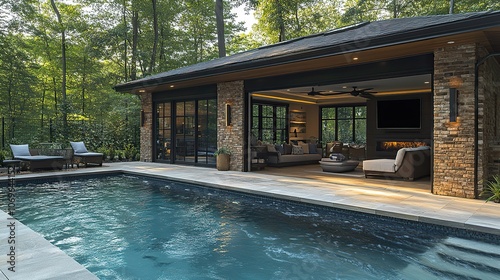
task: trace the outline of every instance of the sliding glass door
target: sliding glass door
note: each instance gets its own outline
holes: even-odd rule
[[[215,161],[214,154],[217,144],[217,104],[216,99],[203,99],[199,100],[175,101],[157,103],[156,108],[155,147],[156,161],[171,163],[183,163],[190,164],[211,165],[215,166]]]

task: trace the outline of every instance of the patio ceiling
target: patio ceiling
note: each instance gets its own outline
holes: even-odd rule
[[[325,94],[337,92],[351,91],[355,85],[359,89],[371,88],[376,93],[372,94],[375,98],[383,96],[409,94],[428,92],[432,91],[432,79],[431,74],[423,74],[404,77],[370,80],[358,82],[325,85],[319,86],[313,84],[309,86],[290,88],[286,88],[275,90],[261,91],[253,92],[252,95],[255,99],[262,100],[266,100],[283,101],[324,105],[346,103],[365,103],[367,99],[359,96],[353,96],[349,93],[334,95],[318,95],[312,96],[308,95],[312,88],[316,91],[320,91]]]

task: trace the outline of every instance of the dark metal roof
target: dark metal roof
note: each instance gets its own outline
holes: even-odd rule
[[[124,92],[139,88],[192,79],[281,64],[346,53],[421,40],[474,31],[496,26],[500,26],[500,11],[491,11],[460,14],[424,16],[420,17],[392,19],[370,22],[365,22],[350,26],[262,47],[229,56],[184,67],[153,75],[140,79],[115,86],[115,90]]]

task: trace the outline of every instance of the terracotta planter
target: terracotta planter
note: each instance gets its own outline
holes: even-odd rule
[[[218,154],[216,158],[216,162],[217,170],[222,171],[228,171],[230,168],[230,155],[226,154]]]

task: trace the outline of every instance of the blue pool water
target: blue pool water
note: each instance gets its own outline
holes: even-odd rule
[[[102,279],[500,279],[500,244],[494,236],[479,234],[404,221],[281,201],[200,187],[174,182],[138,177],[121,175],[90,179],[76,179],[71,181],[17,185],[16,218],[42,235]],[[5,210],[6,193],[2,189],[0,206]]]

